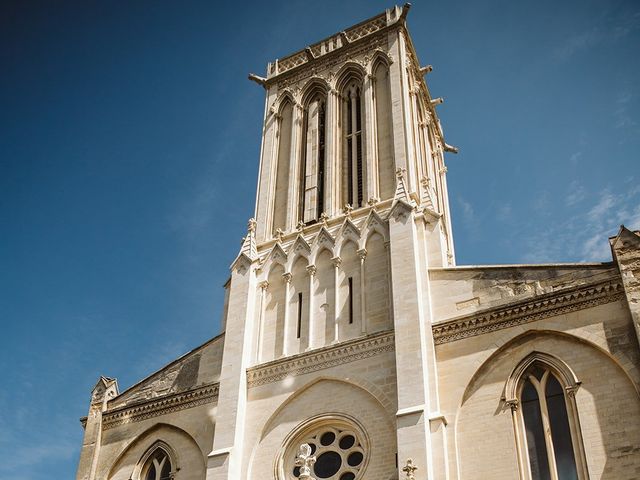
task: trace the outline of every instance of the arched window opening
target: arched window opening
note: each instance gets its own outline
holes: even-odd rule
[[[319,92],[312,96],[305,109],[303,127],[302,161],[300,167],[298,205],[298,220],[307,224],[315,222],[325,210],[325,203],[326,161],[325,157],[326,131],[326,97],[324,93]]]
[[[319,106],[318,135],[318,153],[317,186],[318,190],[317,197],[317,206],[316,219],[320,218],[324,211],[325,195],[324,196],[325,188],[325,132],[326,110],[326,106],[324,101],[322,101]]]
[[[527,447],[532,479],[537,480],[573,480],[578,479],[564,392],[557,378],[548,369],[544,369],[538,365],[534,365],[525,375],[521,397],[523,418],[525,427]]]
[[[374,93],[376,124],[378,167],[378,175],[379,195],[382,200],[384,200],[392,197],[395,189],[395,175],[393,153],[393,144],[391,92],[389,73],[388,65],[380,61],[374,70],[375,85]]]
[[[363,152],[362,127],[362,101],[360,84],[354,81],[349,84],[344,93],[343,100],[343,200],[355,208],[363,207],[364,191]]]
[[[283,231],[287,231],[287,209],[290,185],[289,179],[291,150],[291,138],[292,128],[293,106],[291,102],[287,100],[282,106],[278,118],[277,130],[278,140],[278,146],[276,162],[276,180],[274,196],[274,204],[272,230],[274,237],[278,229]]]
[[[554,357],[543,353],[533,352],[513,372],[505,388],[506,401],[512,408],[522,479],[539,480],[583,480],[588,478],[575,396],[579,383],[568,366]]]
[[[146,480],[172,480],[174,475],[169,455],[161,448],[157,448],[151,456],[147,460],[143,468],[140,478]]]

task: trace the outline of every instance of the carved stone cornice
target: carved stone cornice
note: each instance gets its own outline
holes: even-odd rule
[[[118,408],[110,411],[104,412],[103,417],[103,429],[106,430],[121,425],[139,421],[197,406],[212,402],[218,399],[219,383],[205,385],[192,390],[158,397]]]
[[[546,294],[531,299],[506,306],[501,306],[434,325],[432,329],[435,344],[443,344],[482,334],[539,320],[620,300],[624,295],[623,287],[620,279],[615,278],[605,281],[576,287]]]
[[[326,347],[313,351],[299,354],[270,362],[248,369],[247,374],[247,380],[249,388],[276,382],[290,376],[298,376],[338,365],[371,357],[380,353],[394,351],[394,334],[390,330],[361,338]]]
[[[353,57],[363,52],[386,46],[387,39],[385,34],[389,29],[401,24],[396,21],[388,23],[385,12],[365,22],[333,35],[302,50],[289,55],[269,64],[267,83],[277,79],[282,84],[282,79],[289,79],[293,73],[299,71],[300,67],[313,65],[318,70],[330,67],[341,62],[345,58]],[[306,68],[307,75],[313,68]],[[366,38],[368,41],[360,41]],[[301,76],[297,75],[296,80]]]

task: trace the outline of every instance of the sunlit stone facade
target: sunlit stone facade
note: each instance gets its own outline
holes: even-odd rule
[[[405,24],[409,6],[394,8],[268,65],[266,76],[249,76],[266,90],[266,103],[255,214],[227,282],[222,333],[121,393],[114,380],[102,376],[92,394],[77,478],[119,480],[370,479],[640,479],[640,235],[623,228],[612,241],[612,262],[599,264],[456,266],[443,154],[457,150],[446,143],[436,110],[441,100],[432,98],[424,79],[431,67],[420,65]]]

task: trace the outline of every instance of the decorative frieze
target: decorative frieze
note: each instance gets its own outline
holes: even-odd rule
[[[103,415],[103,429],[109,429],[121,425],[135,422],[178,411],[212,402],[218,399],[219,383],[206,385],[189,391],[167,395],[129,405],[105,412]]]
[[[255,387],[279,381],[287,377],[301,375],[374,356],[384,352],[394,351],[394,332],[388,331],[367,336],[363,338],[347,341],[340,344],[326,347],[313,351],[295,355],[251,368],[247,372],[248,387]]]
[[[312,45],[303,50],[278,60],[275,64],[270,64],[269,73],[270,77],[281,75],[302,65],[319,59],[330,53],[338,50],[342,51],[349,50],[349,54],[354,55],[353,50],[347,48],[353,43],[365,37],[368,37],[388,27],[385,13],[362,24],[332,36],[327,39]],[[271,68],[276,65],[277,67]]]
[[[617,301],[623,298],[624,292],[620,280],[616,278],[594,284],[584,285],[569,289],[538,296],[534,299],[514,305],[496,308],[447,321],[433,326],[433,337],[436,344],[442,344],[506,328],[528,323],[534,321],[571,312]]]
[[[372,34],[368,41],[361,44],[348,45],[336,50],[337,55],[324,55],[313,60],[314,68],[296,68],[309,63],[306,52],[300,52],[293,55],[282,60],[277,60],[279,73],[276,79],[279,90],[298,84],[319,72],[327,72],[326,76],[332,73],[327,71],[344,63],[350,60],[356,59],[370,51],[378,49],[386,52],[388,48],[388,43],[386,33],[376,32],[375,36]],[[287,71],[282,71],[285,66]]]

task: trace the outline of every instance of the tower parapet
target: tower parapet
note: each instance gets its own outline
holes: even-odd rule
[[[435,106],[443,101],[432,98],[424,78],[432,66],[421,67],[407,31],[406,20],[410,5],[388,9],[384,12],[292,54],[269,63],[266,78],[249,75],[266,89],[266,101],[255,217],[257,221],[256,239],[259,255],[276,242],[285,243],[301,234],[307,237],[319,228],[319,224],[340,226],[347,213],[356,218],[364,218],[372,208],[382,215],[390,208],[396,187],[396,169],[404,168],[407,193],[416,205],[427,207],[439,224],[429,250],[434,265],[454,265],[454,255],[443,152],[455,150],[445,143]]]

